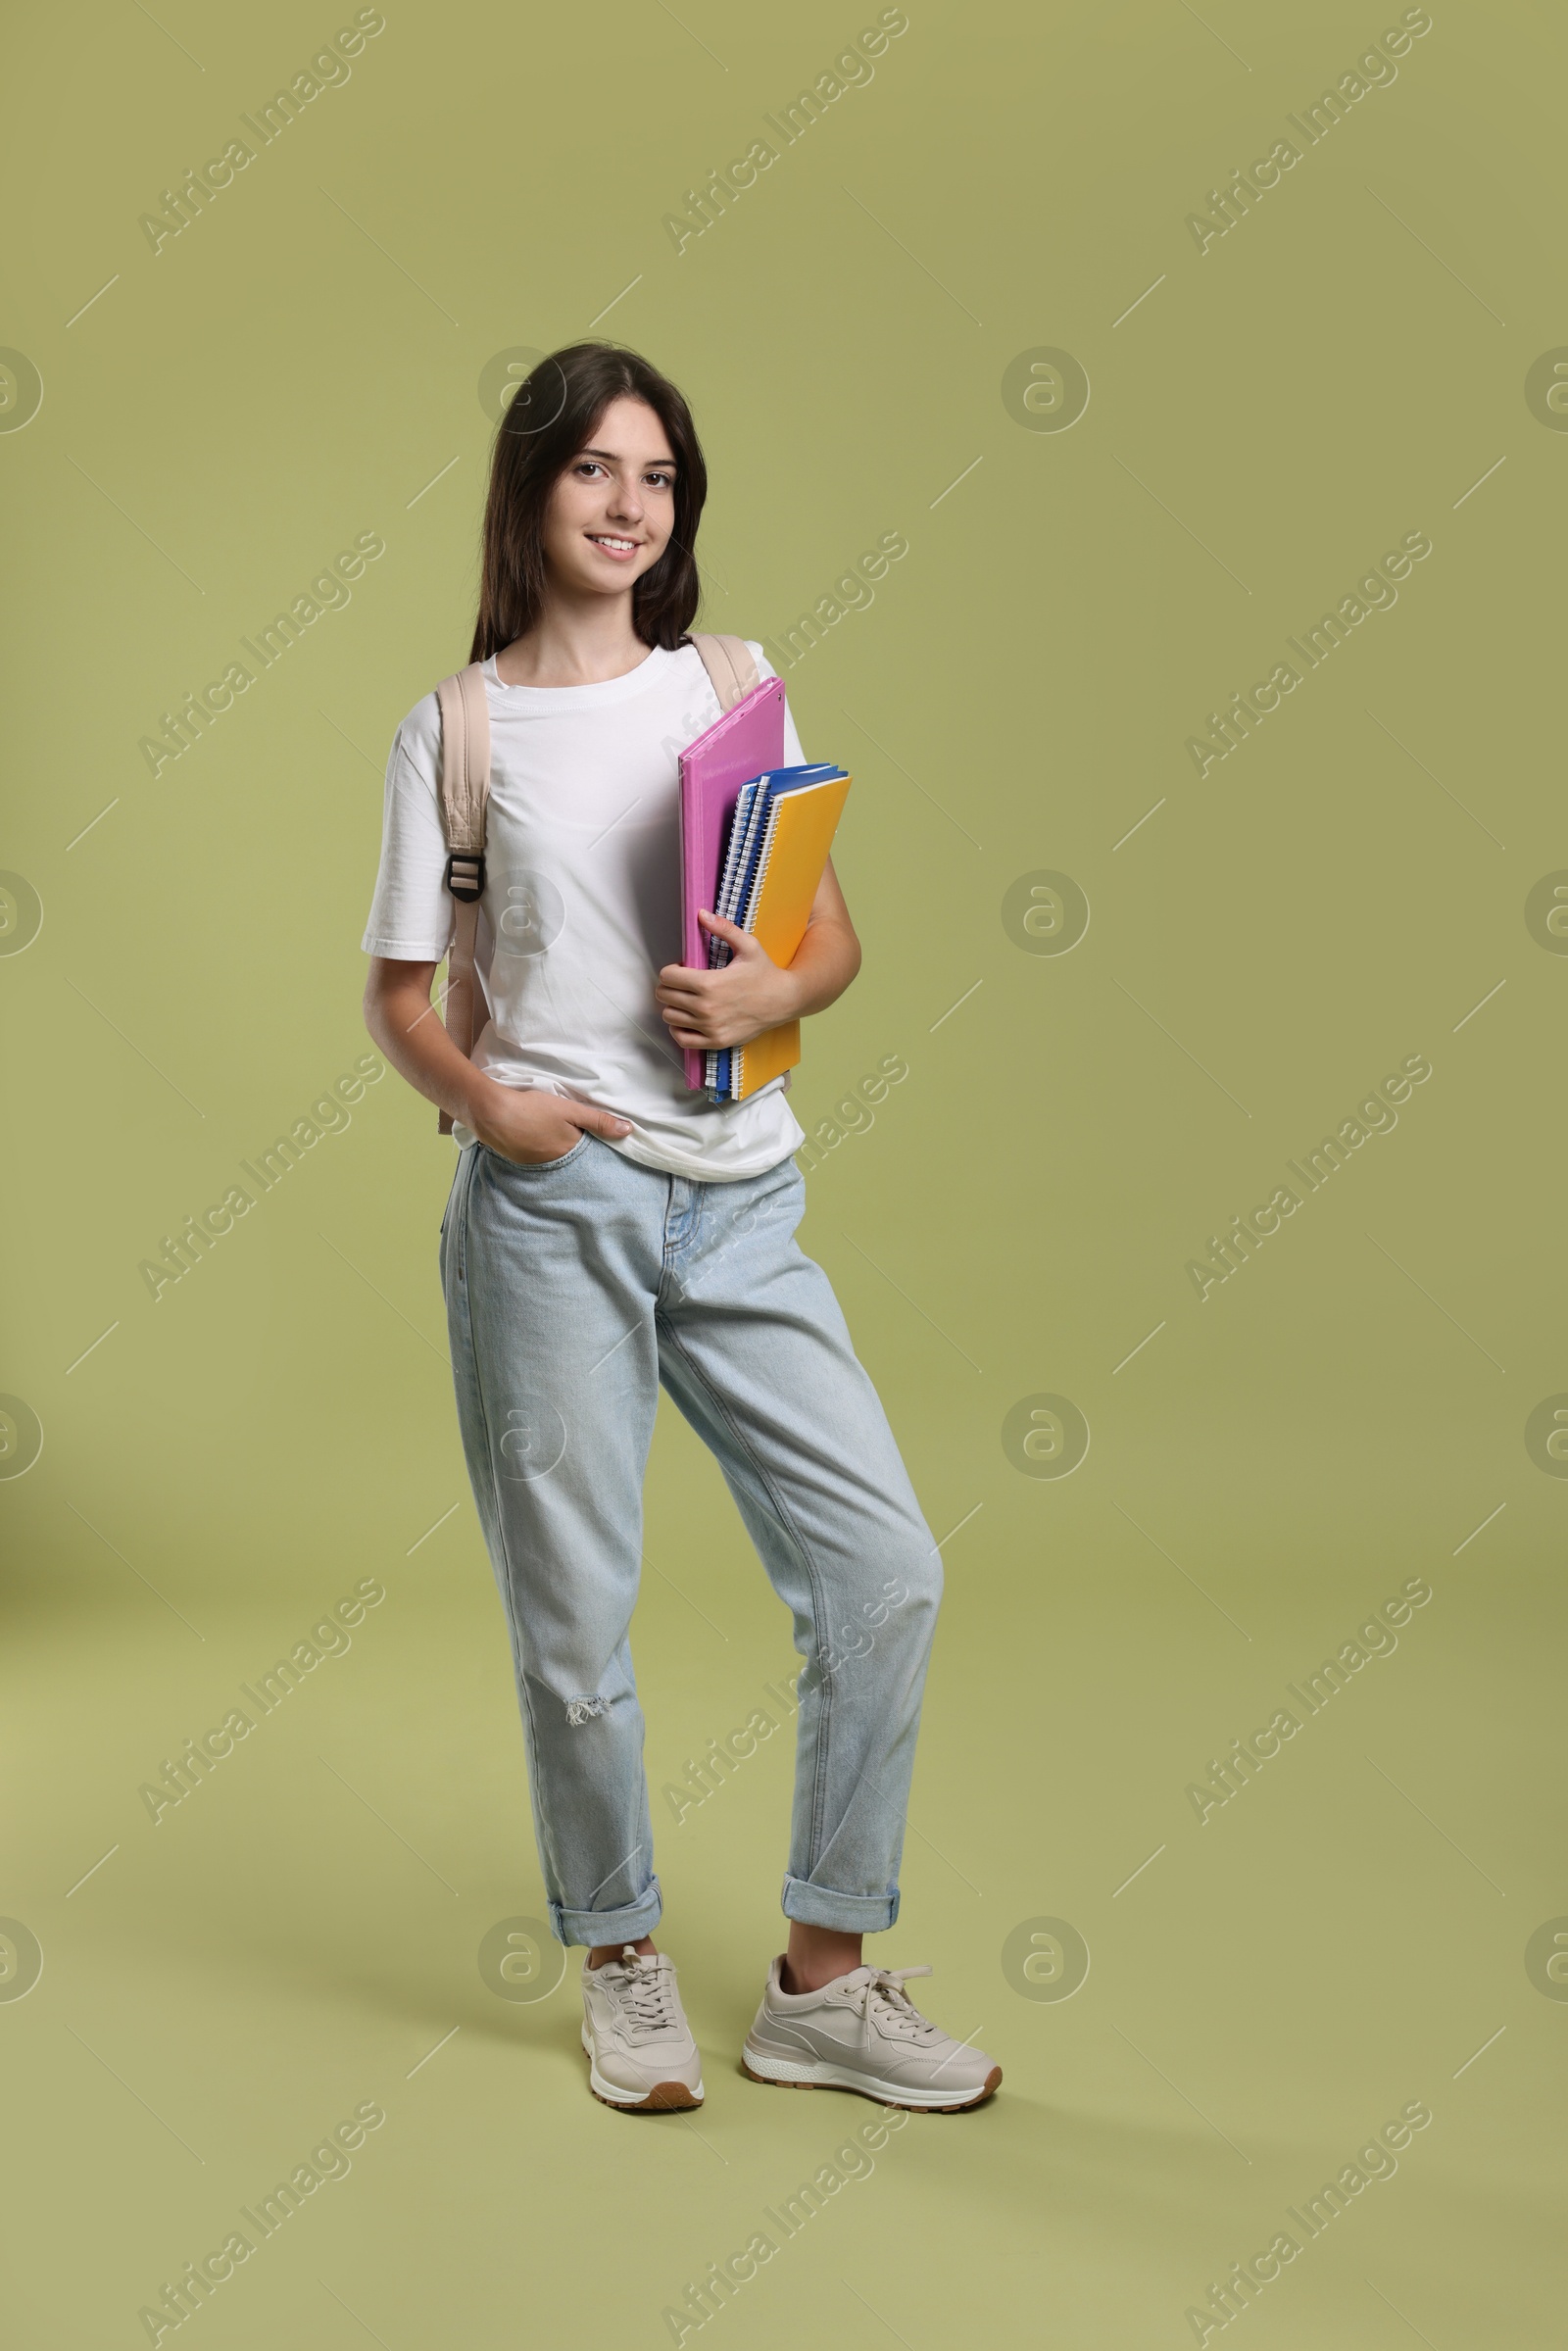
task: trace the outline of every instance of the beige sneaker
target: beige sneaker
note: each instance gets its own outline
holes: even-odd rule
[[[903,1988],[906,1979],[931,1974],[929,1965],[896,1971],[861,1966],[813,1992],[790,1996],[780,1986],[781,1958],[774,1959],[760,2010],[744,2045],[744,2070],[754,2081],[796,2087],[833,2086],[849,2089],[887,2105],[933,2112],[957,2112],[988,2100],[1002,2083],[1002,2071],[988,2055],[953,2038],[919,2012]]]
[[[640,1955],[627,1943],[619,1960],[607,1961],[595,1971],[584,1964],[581,1980],[584,2008],[582,2045],[590,2060],[590,2087],[603,2103],[626,2111],[674,2111],[700,2107],[704,2098],[700,2055],[688,2027],[678,1992],[674,1963],[665,1954]]]

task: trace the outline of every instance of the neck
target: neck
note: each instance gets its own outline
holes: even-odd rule
[[[632,620],[632,589],[621,594],[574,596],[557,591],[551,595],[533,628],[498,655],[497,673],[506,684],[559,686],[606,682],[631,671],[647,659],[650,649],[637,635]]]

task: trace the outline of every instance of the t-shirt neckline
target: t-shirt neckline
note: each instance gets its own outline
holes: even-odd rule
[[[664,648],[650,647],[643,661],[616,678],[557,688],[509,683],[499,678],[495,654],[482,664],[487,687],[501,700],[503,708],[542,712],[599,708],[631,699],[647,690],[663,674],[674,656]]]

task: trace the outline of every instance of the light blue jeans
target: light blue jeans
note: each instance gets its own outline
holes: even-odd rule
[[[661,1382],[715,1456],[775,1590],[789,1607],[802,1658],[795,1791],[783,1908],[789,1918],[855,1933],[887,1929],[899,1913],[898,1874],[924,1678],[942,1584],[941,1562],[872,1383],[856,1356],[828,1278],[795,1242],[806,1184],[791,1159],[748,1180],[708,1183],[652,1171],[588,1135],[560,1160],[518,1165],[475,1143],[463,1152],[442,1228],[441,1260],[460,1422],[475,1501],[506,1611],[524,1729],[536,1835],[554,1932],[564,1944],[608,1945],[649,1935],[662,1914],[642,1756],[644,1728],[626,1637],[640,1579],[643,1483]]]

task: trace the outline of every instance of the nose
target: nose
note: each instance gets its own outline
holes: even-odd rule
[[[613,477],[607,511],[610,518],[631,522],[640,520],[644,512],[639,486],[634,477]]]

